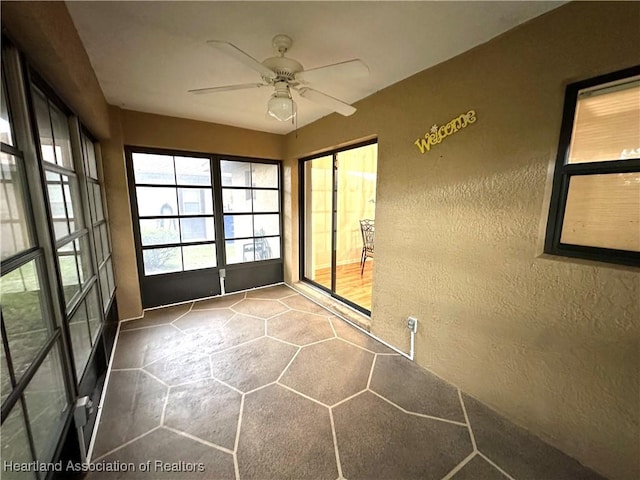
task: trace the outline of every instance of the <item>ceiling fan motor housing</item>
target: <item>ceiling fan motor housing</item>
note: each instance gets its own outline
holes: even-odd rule
[[[262,64],[276,73],[277,78],[273,80],[263,77],[263,79],[269,83],[274,83],[280,81],[285,81],[294,84],[295,79],[295,75],[303,70],[303,66],[295,60],[285,57],[270,57],[263,61]]]

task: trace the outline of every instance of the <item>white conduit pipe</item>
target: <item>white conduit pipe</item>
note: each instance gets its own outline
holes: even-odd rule
[[[291,287],[295,291],[316,304],[330,311],[335,315],[348,323],[368,336],[376,340],[406,358],[412,361],[414,360],[415,352],[415,333],[412,329],[410,332],[410,351],[408,354],[404,352],[396,347],[391,345],[348,319],[312,298],[299,290]]]

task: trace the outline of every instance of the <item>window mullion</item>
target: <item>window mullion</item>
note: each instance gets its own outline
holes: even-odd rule
[[[621,160],[597,162],[565,164],[562,168],[562,172],[566,174],[576,175],[602,174],[635,172],[640,170],[640,159],[629,159],[625,160]]]

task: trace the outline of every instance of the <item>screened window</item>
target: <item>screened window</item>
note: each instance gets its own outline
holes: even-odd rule
[[[220,165],[221,170],[226,259],[226,264],[233,264],[280,258],[280,209],[279,168],[278,164],[221,160]]]
[[[41,158],[46,182],[46,196],[56,244],[56,256],[66,311],[65,320],[68,326],[74,363],[77,379],[81,379],[93,348],[97,341],[96,334],[100,324],[94,315],[93,335],[86,304],[93,300],[98,279],[93,261],[90,236],[93,232],[94,219],[90,214],[102,207],[102,201],[100,197],[100,186],[97,182],[97,170],[93,145],[84,134],[79,133],[77,123],[70,120],[60,107],[37,86],[32,85],[32,95],[40,145]],[[86,212],[83,206],[81,182],[86,182],[88,202],[90,212]],[[74,162],[74,152],[71,138],[75,135],[81,145],[75,151],[78,158]],[[111,290],[106,282],[104,289],[107,305]],[[103,214],[96,227],[106,227]],[[107,238],[107,251],[101,254],[107,258],[110,254]],[[108,266],[103,262],[100,266],[106,270]]]
[[[215,231],[213,184],[210,158],[205,158],[133,152],[132,156],[135,190],[144,272],[146,276],[210,268],[217,267],[217,257]]]
[[[549,253],[627,264],[640,264],[640,68],[634,68],[568,86],[565,101],[565,111],[555,175],[545,249]]]

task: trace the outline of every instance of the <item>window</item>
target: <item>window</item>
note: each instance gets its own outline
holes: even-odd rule
[[[106,208],[104,204],[102,188],[98,178],[98,160],[94,143],[84,131],[80,135],[81,148],[84,161],[85,178],[92,232],[99,274],[98,275],[102,300],[102,304],[104,312],[108,311],[114,296],[115,288],[111,257],[111,249],[106,214]],[[98,331],[94,328],[91,333],[95,336]]]
[[[194,152],[127,146],[126,153],[134,233],[142,301],[145,308],[237,291],[281,282],[283,277],[281,252],[280,163],[276,161],[222,156],[212,153]]]
[[[40,187],[40,179],[29,175],[32,157],[25,157],[23,147],[34,138],[21,127],[22,123],[12,120],[25,114],[15,75],[7,84],[5,74],[16,71],[16,52],[5,43],[3,37],[0,127],[0,302],[1,306],[0,385],[0,399],[2,414],[0,446],[3,461],[30,462],[34,460],[47,462],[51,460],[56,442],[63,428],[71,406],[65,379],[65,365],[61,356],[61,331],[56,322],[47,270],[52,264],[52,258],[45,254],[37,234],[38,230],[32,206],[32,192]],[[55,208],[65,225],[63,236],[69,234],[69,223],[73,221],[73,214],[68,212],[71,208],[65,201],[65,194],[69,192],[69,178],[58,175],[56,180],[58,189]],[[65,152],[67,146],[63,139],[57,156],[51,133],[47,152],[48,158],[68,162]],[[64,138],[64,128],[57,118],[54,122],[54,129]],[[41,478],[33,473],[23,478]]]
[[[213,207],[213,185],[209,158],[191,157],[134,152],[132,156],[136,203],[137,209],[144,270],[145,276],[211,268],[217,265]]]
[[[280,207],[279,168],[277,164],[240,161],[220,160],[221,172],[226,261],[227,265],[280,258]]]
[[[552,193],[545,248],[547,253],[602,261],[621,264],[640,265],[640,66],[569,85],[566,92],[564,113]]]

